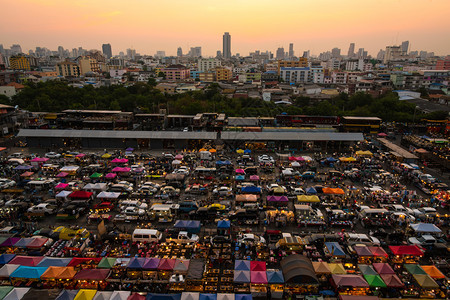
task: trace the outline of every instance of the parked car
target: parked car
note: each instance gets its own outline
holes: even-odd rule
[[[27,212],[31,214],[39,214],[48,215],[55,214],[57,208],[54,206],[48,203],[42,203],[37,205],[36,205],[29,208]]]
[[[49,152],[45,154],[45,157],[48,158],[53,159],[62,157],[61,156],[61,154],[54,152]]]

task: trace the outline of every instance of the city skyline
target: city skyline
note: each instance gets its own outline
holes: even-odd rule
[[[165,50],[167,54],[175,56],[178,46],[187,49],[200,45],[204,56],[215,56],[217,51],[222,49],[222,34],[229,31],[233,38],[232,54],[246,55],[255,50],[268,50],[274,52],[280,47],[288,49],[290,43],[294,43],[294,52],[298,54],[309,49],[315,56],[322,52],[338,47],[346,54],[349,43],[355,43],[357,48],[365,48],[373,57],[380,50],[389,45],[400,45],[402,41],[410,40],[410,50],[434,51],[437,55],[447,55],[450,51],[450,40],[441,37],[447,36],[450,23],[446,15],[450,8],[450,2],[444,0],[426,1],[410,0],[407,6],[405,1],[364,1],[364,3],[352,0],[337,3],[329,0],[312,2],[280,0],[275,6],[271,1],[234,1],[223,3],[216,1],[198,1],[189,4],[179,0],[171,0],[157,5],[162,12],[166,6],[177,7],[171,14],[174,22],[167,22],[167,16],[160,14],[150,4],[135,0],[131,0],[128,6],[124,6],[118,1],[97,1],[93,3],[84,0],[75,2],[48,0],[43,1],[31,0],[20,0],[4,3],[3,7],[8,13],[0,19],[2,42],[5,47],[15,44],[20,44],[25,52],[38,46],[54,49],[61,45],[68,49],[76,48],[82,46],[88,49],[101,49],[102,43],[110,43],[113,47],[113,55],[132,47],[139,53],[152,55],[159,50]],[[420,14],[419,23],[413,16]],[[39,14],[39,23],[34,19]],[[163,27],[159,24],[170,24]],[[153,27],[158,30],[147,30]],[[188,21],[188,26],[183,25]]]

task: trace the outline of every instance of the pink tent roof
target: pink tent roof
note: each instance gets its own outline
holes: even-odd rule
[[[255,181],[259,180],[261,178],[257,175],[251,175],[250,178],[250,180]]]
[[[128,159],[124,158],[116,158],[111,161],[113,163],[127,163],[128,161]]]
[[[108,173],[108,175],[107,173],[105,177],[108,178],[114,178],[118,175],[115,173]]]
[[[296,156],[296,161],[305,161],[305,159],[301,156],[297,157]]]
[[[49,160],[49,158],[35,157],[35,158],[30,161],[32,162],[45,162]]]
[[[183,155],[179,154],[174,157],[174,158],[178,160],[182,160],[183,159]]]
[[[131,168],[125,167],[116,167],[112,169],[112,172],[130,172]]]
[[[8,263],[11,264],[15,264],[23,266],[35,267],[44,257],[42,256],[16,256]]]
[[[266,271],[266,262],[264,261],[251,261],[250,264],[250,270],[253,271]]]
[[[68,187],[70,185],[65,183],[64,183],[60,183],[54,187],[56,188],[54,189],[64,189]]]
[[[341,275],[333,274],[332,277],[334,284],[338,287],[369,287],[369,284],[365,281],[363,277],[359,275]]]
[[[258,284],[268,284],[267,277],[266,271],[252,271],[250,272],[251,278],[251,283]]]
[[[385,263],[373,263],[373,266],[376,271],[380,274],[396,274],[395,272],[389,264]]]
[[[159,264],[158,266],[158,270],[173,270],[173,269],[175,265],[176,260],[174,259],[161,259]]]
[[[42,247],[48,240],[48,238],[35,238],[25,247],[32,249],[38,249]]]
[[[61,172],[55,176],[58,177],[63,178],[69,175],[69,173],[65,172]]]
[[[74,157],[81,158],[87,155],[83,153],[80,153],[78,154]]]
[[[268,202],[287,202],[290,200],[285,196],[268,196],[267,199]]]
[[[245,174],[245,171],[242,169],[236,169],[235,172],[239,174]]]
[[[383,256],[387,258],[388,256],[388,255],[384,249],[378,246],[370,246],[368,247],[374,256]]]

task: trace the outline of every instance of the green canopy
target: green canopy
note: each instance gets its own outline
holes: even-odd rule
[[[385,288],[386,286],[386,285],[382,279],[379,275],[364,275],[365,280],[366,280],[370,287],[381,287]]]
[[[96,172],[94,173],[89,177],[92,178],[99,178],[103,176],[103,174],[101,173]]]
[[[359,264],[358,267],[360,271],[363,275],[378,275],[378,274],[371,265],[361,264]]]
[[[104,257],[99,263],[97,266],[97,268],[104,269],[110,269],[114,266],[117,259],[117,258],[108,257]]]
[[[405,268],[410,274],[415,275],[427,275],[427,273],[417,264],[405,264],[404,266]]]
[[[13,288],[12,286],[0,286],[0,299],[1,299],[5,298],[6,294],[7,296]]]

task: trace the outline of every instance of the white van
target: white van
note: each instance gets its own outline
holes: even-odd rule
[[[162,233],[157,230],[151,229],[135,229],[133,232],[132,237],[132,241],[135,242],[145,242],[149,243],[153,242],[157,242],[161,241],[162,237]]]

